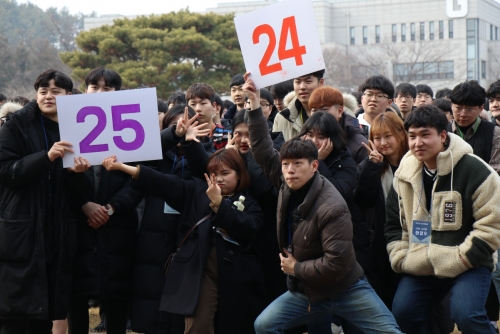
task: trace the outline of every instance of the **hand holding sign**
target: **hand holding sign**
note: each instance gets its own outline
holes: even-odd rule
[[[263,87],[324,69],[325,67],[315,21],[314,11],[311,0],[286,0],[234,18],[235,24],[246,68],[251,73],[257,87]]]

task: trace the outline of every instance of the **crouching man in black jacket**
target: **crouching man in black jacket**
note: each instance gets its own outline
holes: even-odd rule
[[[280,190],[277,211],[277,229],[282,271],[288,275],[288,291],[279,297],[266,308],[255,321],[256,334],[271,333],[282,333],[287,329],[304,324],[308,324],[308,331],[316,333],[331,333],[331,323],[329,315],[333,313],[346,319],[367,333],[401,333],[393,316],[368,283],[361,267],[357,262],[352,242],[352,223],[348,207],[343,198],[330,181],[318,173],[318,150],[311,141],[294,138],[284,144],[278,154],[273,148],[265,118],[259,105],[258,91],[246,73],[244,89],[248,96],[251,104],[248,123],[252,149],[255,159],[271,182]]]
[[[68,311],[71,289],[72,262],[76,248],[76,222],[70,212],[70,196],[80,194],[84,181],[82,173],[91,166],[84,158],[75,158],[75,167],[64,170],[61,158],[68,152],[73,152],[69,142],[60,141],[56,97],[71,94],[73,86],[71,79],[63,73],[53,70],[48,70],[39,76],[34,85],[36,92],[36,101],[30,102],[16,113],[10,114],[8,120],[0,129],[0,310],[1,334],[38,333],[51,333],[53,320],[65,319]]]

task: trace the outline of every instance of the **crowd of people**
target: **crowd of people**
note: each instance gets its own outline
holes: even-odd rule
[[[224,101],[209,84],[195,83],[185,92],[176,92],[166,101],[158,99],[158,114],[163,160],[122,163],[115,151],[99,165],[91,165],[84,156],[75,156],[73,168],[63,168],[62,157],[73,152],[73,144],[60,139],[57,106],[55,97],[80,93],[66,74],[48,69],[35,79],[36,99],[0,97],[0,334],[56,333],[85,334],[89,332],[89,306],[100,305],[102,328],[110,334],[124,334],[129,325],[134,332],[147,334],[324,333],[369,333],[450,334],[456,326],[464,333],[498,333],[500,280],[497,257],[500,240],[500,152],[500,79],[485,90],[473,79],[436,93],[427,85],[400,84],[396,86],[382,75],[368,77],[354,93],[344,93],[325,83],[323,70],[258,90],[248,73],[234,76],[228,86],[232,101]],[[99,66],[85,76],[85,95],[123,90],[119,73]]]

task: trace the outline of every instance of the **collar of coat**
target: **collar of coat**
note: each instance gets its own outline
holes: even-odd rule
[[[449,147],[444,151],[439,153],[437,157],[437,170],[438,176],[442,176],[450,174],[462,157],[468,154],[472,154],[473,150],[471,146],[458,136],[452,133],[448,133],[449,141]],[[395,180],[399,179],[403,181],[414,183],[421,183],[421,172],[423,167],[423,163],[416,159],[410,151],[405,154],[395,175]]]
[[[301,212],[303,217],[309,212],[311,208],[315,203],[323,187],[323,183],[324,181],[322,177],[317,170],[312,178],[314,178],[309,190],[304,200],[297,208]],[[283,179],[284,184],[283,197],[283,201],[288,205],[290,197],[292,193],[291,189],[286,185],[286,181]]]

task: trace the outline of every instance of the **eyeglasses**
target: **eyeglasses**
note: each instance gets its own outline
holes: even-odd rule
[[[260,104],[261,108],[265,108],[270,106],[270,104]]]
[[[379,94],[374,94],[369,92],[365,92],[364,94],[363,92],[363,96],[370,100],[375,97],[376,99],[377,100],[388,99],[388,97],[387,95]]]
[[[453,113],[455,113],[459,115],[464,114],[467,116],[471,116],[475,114],[478,111],[472,107],[469,107],[465,106],[461,107],[453,106],[452,109]]]

